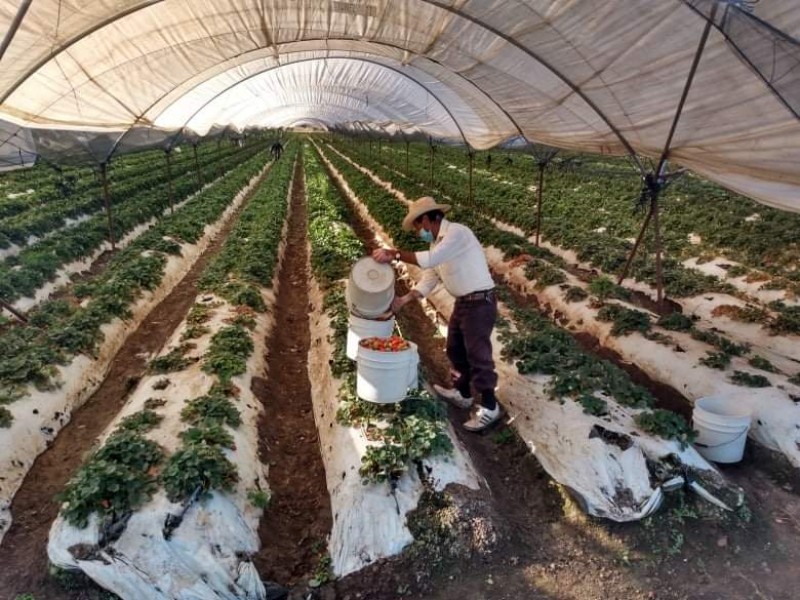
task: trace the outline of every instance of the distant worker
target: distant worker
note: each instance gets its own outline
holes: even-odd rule
[[[497,302],[492,279],[483,249],[473,232],[464,225],[448,221],[444,216],[451,206],[437,203],[433,197],[422,197],[412,203],[402,225],[405,231],[415,230],[419,237],[430,244],[430,250],[420,252],[392,249],[376,249],[371,256],[378,262],[388,263],[395,259],[424,268],[423,277],[410,292],[393,300],[392,309],[396,312],[412,300],[425,298],[440,282],[456,300],[448,325],[446,351],[453,370],[453,390],[434,384],[434,389],[439,396],[459,408],[468,409],[473,405],[472,387],[480,396],[481,404],[476,413],[463,425],[466,430],[477,432],[482,431],[501,419],[502,413],[495,396],[495,388],[498,380],[493,361],[491,337],[497,315]]]
[[[271,147],[271,153],[275,161],[276,160],[280,159],[283,149],[283,147],[280,141],[276,140]]]

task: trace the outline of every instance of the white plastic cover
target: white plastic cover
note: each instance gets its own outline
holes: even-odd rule
[[[281,126],[314,123],[328,127],[424,134],[449,142],[464,141],[481,150],[522,133],[530,141],[592,152],[658,156],[663,149],[707,19],[714,21],[672,143],[671,160],[770,205],[800,212],[800,121],[800,75],[794,67],[800,59],[800,5],[794,0],[777,0],[756,4],[742,0],[617,0],[573,2],[544,0],[141,0],[0,0],[0,118],[28,127],[44,126],[91,138],[87,131],[125,132],[130,126],[206,129],[214,124]]]

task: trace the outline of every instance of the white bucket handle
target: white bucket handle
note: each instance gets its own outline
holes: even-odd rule
[[[750,427],[748,423],[743,429],[735,438],[726,441],[721,443],[712,445],[695,442],[692,445],[697,446],[704,448],[715,448],[731,444],[737,441],[744,435],[746,435]]]

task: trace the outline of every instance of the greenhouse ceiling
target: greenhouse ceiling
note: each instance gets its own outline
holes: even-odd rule
[[[279,127],[308,122],[327,129],[373,130],[384,135],[424,135],[446,143],[466,143],[475,149],[486,149],[513,138],[570,149],[609,154],[632,154],[658,159],[668,146],[669,160],[767,204],[800,212],[800,2],[785,0],[758,3],[741,0],[258,0],[0,0],[0,160],[9,165],[36,154],[55,161],[80,156],[102,162],[114,152],[172,143],[177,135],[203,134],[225,127]]]

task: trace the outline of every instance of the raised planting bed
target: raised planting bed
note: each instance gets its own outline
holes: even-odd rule
[[[570,336],[536,313],[519,308],[512,310],[504,308],[502,312],[508,323],[507,333],[494,339],[495,360],[500,378],[499,395],[511,414],[511,423],[531,448],[550,475],[574,494],[583,508],[591,514],[621,521],[640,519],[657,509],[662,499],[661,485],[678,474],[689,472],[703,481],[702,485],[724,499],[732,509],[744,502],[740,491],[726,483],[719,473],[688,444],[693,435],[685,422],[672,413],[652,409],[653,399],[647,391],[633,384],[622,370],[582,352]],[[362,204],[362,215],[387,245],[396,247],[395,237],[400,235],[402,218],[406,211],[401,201],[387,202],[386,191],[342,158],[331,155],[332,161]],[[446,319],[452,310],[453,300],[444,290],[437,290],[428,299]],[[531,360],[530,352],[538,348],[548,349],[557,340],[562,348],[547,360],[548,370]],[[412,281],[419,278],[421,270],[410,265],[406,270]]]
[[[100,385],[114,356],[145,317],[181,280],[244,199],[264,168],[264,156],[256,156],[219,182],[210,187],[173,215],[169,216],[117,256],[104,272],[75,291],[80,298],[47,302],[32,315],[28,326],[10,326],[0,334],[0,344],[11,351],[0,359],[0,416],[4,415],[0,434],[0,537],[12,522],[9,510],[11,500],[34,461],[69,421],[72,411],[81,406]]]
[[[726,295],[712,294],[681,300],[694,308],[692,320],[677,313],[674,318],[682,318],[689,323],[681,332],[673,328],[656,325],[657,316],[637,309],[625,301],[632,299],[629,291],[600,276],[588,284],[559,268],[565,265],[531,244],[522,231],[485,218],[466,208],[458,207],[455,218],[471,226],[486,245],[493,245],[497,249],[486,254],[495,273],[507,276],[510,284],[546,306],[553,316],[572,330],[586,332],[615,352],[626,362],[635,364],[651,378],[677,390],[690,401],[706,396],[722,394],[733,398],[751,410],[754,417],[749,436],[766,447],[784,454],[792,464],[800,466],[797,401],[800,396],[797,375],[800,371],[800,338],[793,335],[769,335],[760,325],[731,322],[723,325],[724,315],[713,312],[725,302],[733,303],[723,306],[749,308],[744,302]],[[699,308],[704,303],[713,308],[704,312]],[[719,335],[718,325],[727,335]]]
[[[260,462],[258,421],[264,409],[251,390],[252,378],[265,376],[265,342],[275,324],[270,308],[274,303],[278,269],[283,255],[292,164],[291,157],[276,164],[256,191],[218,257],[210,264],[199,284],[202,292],[181,326],[172,335],[132,393],[124,409],[102,437],[96,450],[73,477],[60,497],[64,502],[60,515],[52,527],[47,551],[52,563],[62,568],[79,569],[105,588],[125,598],[265,598],[265,589],[251,559],[260,547],[259,521],[270,500],[266,466]],[[132,482],[126,489],[137,493],[119,493],[119,478]]]
[[[110,248],[107,214],[103,211],[94,214],[71,227],[59,229],[37,243],[22,250],[19,255],[8,258],[0,266],[0,296],[7,302],[12,302],[16,310],[27,310],[52,294],[54,290],[68,282],[71,275],[88,270],[96,259]],[[169,191],[162,169],[158,169],[159,181],[158,186],[148,177],[141,177],[139,181],[127,182],[122,186],[130,189],[119,204],[112,209],[114,237],[118,242],[117,246],[123,248],[170,210]],[[201,169],[205,171],[204,179],[211,180],[220,169],[228,170],[252,157],[259,149],[253,145],[221,159],[218,164],[213,157],[205,159]],[[188,171],[173,177],[172,188],[175,202],[179,204],[189,199],[192,193],[198,191],[196,172]]]
[[[311,347],[309,361],[315,412],[335,523],[328,544],[334,575],[341,576],[354,572],[380,559],[398,554],[415,539],[408,522],[408,514],[419,507],[427,489],[440,491],[446,488],[458,504],[457,486],[479,489],[475,471],[446,419],[444,406],[422,391],[398,404],[380,405],[365,402],[355,396],[356,364],[346,357],[348,311],[344,295],[344,282],[354,261],[365,254],[365,248],[348,224],[349,218],[345,202],[331,183],[312,150],[306,152],[306,186],[309,205],[310,250],[314,277],[311,283]]]

